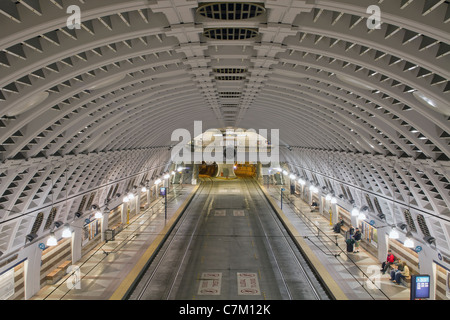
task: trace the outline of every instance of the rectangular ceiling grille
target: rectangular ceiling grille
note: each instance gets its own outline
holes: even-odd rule
[[[245,77],[243,76],[216,76],[215,78],[216,80],[225,81],[240,81],[245,79]]]
[[[223,74],[241,74],[246,72],[247,70],[244,68],[215,68],[212,70],[216,73]]]

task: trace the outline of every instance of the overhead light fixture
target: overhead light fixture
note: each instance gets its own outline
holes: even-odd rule
[[[161,183],[161,179],[157,179],[154,183],[156,185],[160,183]]]
[[[366,215],[364,213],[360,212],[358,216],[358,219],[361,220],[365,220],[366,219]]]
[[[395,228],[392,228],[391,232],[389,234],[389,238],[392,239],[397,239],[399,238],[399,234]]]
[[[96,90],[101,89],[118,82],[125,78],[127,74],[121,74],[114,76],[104,80],[104,81],[95,84],[88,88],[88,90]]]
[[[288,177],[290,177],[290,179],[294,180],[295,179],[295,175],[292,174]]]
[[[338,203],[337,202],[337,198],[336,197],[332,197],[331,199],[331,203],[334,204]]]
[[[450,108],[448,104],[441,103],[437,101],[432,98],[427,96],[423,93],[417,90],[412,93],[415,98],[423,104],[428,107],[430,107],[437,112],[447,115],[450,115]]]
[[[404,246],[409,248],[413,248],[414,247],[414,243],[413,238],[411,232],[407,232],[405,241],[404,242]]]
[[[126,196],[123,198],[123,202],[125,203],[129,202],[129,200],[128,196]]]
[[[70,225],[65,225],[65,227],[62,233],[62,237],[65,238],[70,238],[72,236],[72,232],[69,226]]]
[[[128,199],[131,200],[135,198],[134,194],[133,193],[129,193],[128,195]]]
[[[351,215],[354,216],[359,216],[359,209],[357,207],[353,207],[352,212],[351,210]]]
[[[170,175],[169,174],[165,174],[164,177],[164,179],[166,179],[170,178]]]
[[[283,172],[283,176],[284,174],[286,176],[288,173],[285,169]]]
[[[25,112],[29,110],[38,105],[44,101],[49,97],[49,93],[45,91],[37,94],[34,94],[20,103],[21,104],[15,107],[11,110],[6,113],[6,116],[11,117],[16,116]]]
[[[147,189],[144,185],[141,189],[142,192],[146,192],[147,190]]]
[[[304,186],[306,183],[303,179],[300,179],[298,180],[299,184],[300,184]]]
[[[329,194],[327,194],[325,198],[328,202],[329,201],[332,199],[332,196]]]
[[[94,217],[97,219],[101,219],[103,216],[102,212],[100,211],[96,211]]]
[[[52,232],[51,231],[50,236],[47,240],[46,245],[50,247],[51,246],[56,246],[57,244],[57,240],[54,233]]]
[[[375,88],[371,86],[364,84],[359,80],[345,75],[340,74],[336,74],[336,77],[340,80],[346,83],[354,86],[361,89],[370,90],[375,90]]]

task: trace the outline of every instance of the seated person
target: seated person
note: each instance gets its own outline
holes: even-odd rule
[[[395,281],[395,276],[397,272],[401,272],[398,269],[399,264],[397,263],[399,262],[394,262],[392,265],[392,270],[390,272],[390,281]]]
[[[395,280],[392,281],[398,284],[400,284],[402,278],[405,279],[409,279],[410,277],[410,273],[409,268],[404,261],[403,263],[402,261],[401,265],[403,270],[399,271],[395,273]]]
[[[314,210],[318,209],[318,205],[319,206],[317,202],[315,201],[313,201],[311,205],[312,209],[313,210]]]
[[[391,253],[391,249],[390,251],[389,249],[388,254],[386,259],[387,260],[382,263],[382,267],[381,270],[384,275],[385,273],[389,267],[390,266],[394,263],[395,259],[394,255]]]
[[[340,230],[341,228],[344,224],[344,220],[341,218],[339,222],[338,222],[334,225],[333,230],[336,233],[340,233]]]

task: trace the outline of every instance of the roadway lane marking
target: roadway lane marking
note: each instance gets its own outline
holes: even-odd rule
[[[199,287],[197,295],[220,295],[221,289],[221,285],[222,273],[214,273],[206,272],[201,275]]]
[[[245,216],[245,211],[243,210],[233,210],[233,215],[236,216]]]
[[[238,295],[260,295],[261,293],[259,285],[257,273],[237,273]]]

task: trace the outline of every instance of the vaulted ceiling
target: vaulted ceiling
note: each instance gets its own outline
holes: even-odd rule
[[[248,1],[244,3],[173,0],[5,0],[0,3],[0,250],[4,253],[20,249],[39,212],[49,216],[53,207],[57,209],[56,220],[72,221],[76,212],[88,209],[82,201],[84,196],[92,197],[94,203],[102,203],[116,193],[157,177],[170,163],[171,134],[177,127],[193,131],[194,121],[203,121],[203,129],[232,127],[280,130],[281,153],[293,172],[337,192],[344,185],[353,189],[357,202],[376,200],[392,222],[405,221],[404,209],[412,210],[414,222],[422,214],[442,250],[450,253],[450,206],[449,161],[450,157],[449,94],[450,65],[449,2],[437,0]],[[369,5],[380,7],[381,25],[379,29],[368,29]],[[70,4],[80,7],[81,29],[73,29],[67,24],[73,12],[66,12]],[[46,235],[42,227],[38,234]]]

